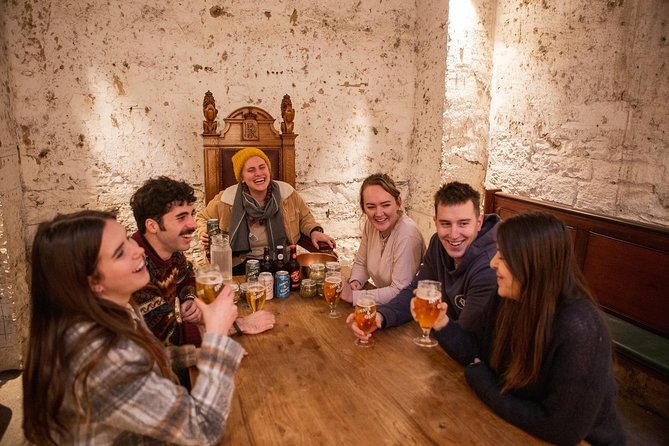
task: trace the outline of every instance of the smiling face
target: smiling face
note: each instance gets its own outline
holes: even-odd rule
[[[246,184],[253,198],[260,197],[264,198],[267,192],[268,187],[270,183],[270,171],[265,161],[261,157],[253,156],[246,161],[242,169],[242,182]]]
[[[379,185],[369,185],[363,191],[363,208],[366,215],[369,220],[380,233],[385,237],[389,235],[399,219],[399,209],[402,199],[394,197]]]
[[[498,250],[490,263],[491,268],[496,272],[498,287],[498,295],[505,298],[509,298],[515,300],[519,300],[521,295],[521,286],[519,281],[514,277],[499,250]]]
[[[190,246],[196,227],[196,223],[194,217],[194,207],[190,204],[182,202],[179,203],[175,202],[167,213],[162,216],[160,224],[156,221],[152,219],[146,219],[146,230],[145,237],[155,251],[163,260],[167,260],[176,252],[189,250]]]
[[[472,200],[462,203],[450,205],[438,204],[436,214],[434,218],[437,233],[442,245],[447,252],[449,256],[457,261],[461,259],[470,245],[474,242],[483,223],[483,214],[477,215]]]
[[[133,240],[127,237],[126,229],[114,220],[109,219],[105,224],[99,249],[96,273],[96,277],[89,277],[89,281],[94,292],[98,293],[104,298],[123,306],[127,304],[132,293],[144,287],[149,282],[149,274],[146,268],[144,250]]]

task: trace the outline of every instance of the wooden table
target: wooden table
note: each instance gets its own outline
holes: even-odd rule
[[[417,324],[409,323],[399,327],[377,331],[374,336],[376,343],[372,348],[361,348],[354,345],[355,338],[344,318],[332,319],[326,318],[327,304],[317,298],[303,298],[294,293],[287,299],[269,300],[264,308],[276,314],[277,324],[273,330],[259,335],[237,338],[248,352],[237,371],[235,396],[222,445],[328,444],[391,445],[496,444],[540,444],[540,441],[500,419],[480,401],[465,382],[462,368],[439,347],[427,349],[413,345],[412,340],[420,331]],[[337,309],[344,315],[353,309],[348,303],[340,302]],[[240,314],[247,314],[248,308],[240,305]]]

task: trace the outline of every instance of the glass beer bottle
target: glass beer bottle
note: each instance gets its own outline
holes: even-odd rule
[[[268,247],[264,247],[263,259],[260,263],[260,272],[272,272],[272,260],[270,254],[270,248]]]
[[[284,256],[284,249],[283,245],[277,245],[276,248],[275,264],[273,266],[273,270],[274,272],[279,271],[286,270],[286,262]]]
[[[291,291],[297,291],[300,289],[301,281],[300,270],[300,266],[297,258],[296,245],[292,244],[294,245],[290,245],[290,260],[288,264],[288,271],[290,275],[290,287]]]

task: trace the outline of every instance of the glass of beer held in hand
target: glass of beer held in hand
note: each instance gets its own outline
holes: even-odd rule
[[[341,296],[342,282],[341,273],[333,271],[326,274],[323,284],[323,291],[325,299],[329,306],[328,318],[337,318],[342,315],[336,311],[337,304]]]
[[[420,280],[418,284],[415,297],[412,301],[412,311],[414,318],[418,323],[422,330],[422,335],[413,339],[414,343],[422,347],[433,347],[437,345],[437,341],[429,336],[431,329],[440,315],[440,311],[438,305],[441,301],[441,283],[437,281],[427,280]]]
[[[196,284],[196,296],[205,303],[208,304],[212,303],[216,298],[223,286],[223,276],[217,265],[207,265],[197,269],[195,274]]]
[[[376,303],[372,295],[366,294],[357,300],[354,312],[354,321],[360,329],[366,333],[370,332],[376,324]],[[372,339],[366,340],[356,339],[355,344],[360,347],[368,347],[374,344],[374,340]]]
[[[264,284],[259,282],[249,282],[246,292],[246,299],[249,306],[252,312],[261,311],[264,307],[266,299],[266,288]]]

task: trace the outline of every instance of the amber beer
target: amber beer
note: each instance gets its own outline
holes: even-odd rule
[[[339,301],[341,294],[341,276],[331,275],[327,276],[323,284],[324,291],[324,295],[326,302],[332,306],[336,306]]]
[[[440,311],[437,306],[441,301],[441,294],[439,291],[429,290],[421,290],[419,287],[414,302],[414,308],[415,318],[422,329],[431,329],[439,316]]]
[[[223,285],[223,278],[221,272],[217,269],[211,268],[207,268],[204,270],[196,272],[196,296],[205,303],[210,304],[215,300]]]
[[[361,298],[357,301],[354,313],[355,322],[360,329],[366,333],[368,333],[372,330],[376,323],[376,305],[374,300],[370,298]]]
[[[253,312],[259,311],[263,309],[265,304],[266,298],[266,287],[261,283],[256,282],[248,285],[246,292],[246,299],[249,306]]]

